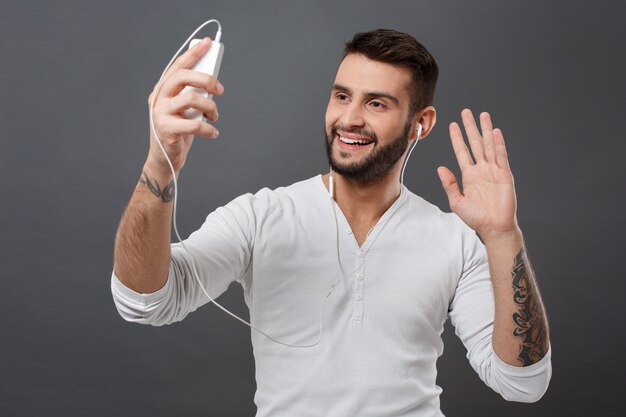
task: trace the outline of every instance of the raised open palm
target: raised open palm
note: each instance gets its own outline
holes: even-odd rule
[[[499,129],[494,129],[489,113],[481,113],[480,118],[481,131],[479,131],[471,111],[465,108],[461,113],[464,126],[471,149],[471,154],[464,141],[460,126],[456,123],[451,123],[449,128],[452,145],[462,174],[462,185],[460,186],[454,174],[446,167],[438,167],[438,173],[448,198],[451,210],[482,237],[512,231],[517,228],[516,213],[516,200],[513,176],[510,169],[503,135]]]

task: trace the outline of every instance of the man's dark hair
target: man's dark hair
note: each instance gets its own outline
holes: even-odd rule
[[[409,107],[410,115],[432,103],[439,70],[435,60],[428,50],[409,34],[389,29],[377,29],[372,31],[356,33],[350,41],[346,42],[342,59],[351,54],[361,54],[372,60],[395,65],[400,65],[410,70],[413,81],[410,93],[411,100]]]

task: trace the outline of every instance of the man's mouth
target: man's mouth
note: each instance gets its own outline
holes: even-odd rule
[[[373,143],[373,140],[367,139],[353,139],[347,138],[343,136],[339,136],[339,140],[344,143],[350,145],[365,146],[371,143]]]
[[[336,131],[335,136],[339,141],[342,144],[352,149],[356,149],[360,147],[365,147],[375,142],[375,140],[368,136],[354,132],[346,132]]]

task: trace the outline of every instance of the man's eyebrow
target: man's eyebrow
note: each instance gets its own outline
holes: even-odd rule
[[[399,105],[399,99],[392,95],[388,93],[383,92],[371,91],[364,94],[369,97],[380,98],[387,98],[393,102],[397,105]],[[334,90],[341,91],[350,94],[353,92],[350,88],[336,83],[332,85]]]

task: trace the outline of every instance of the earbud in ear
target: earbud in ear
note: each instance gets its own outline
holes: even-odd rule
[[[421,123],[418,123],[418,126],[416,130],[417,130],[417,140],[418,142],[421,138],[422,127]]]

